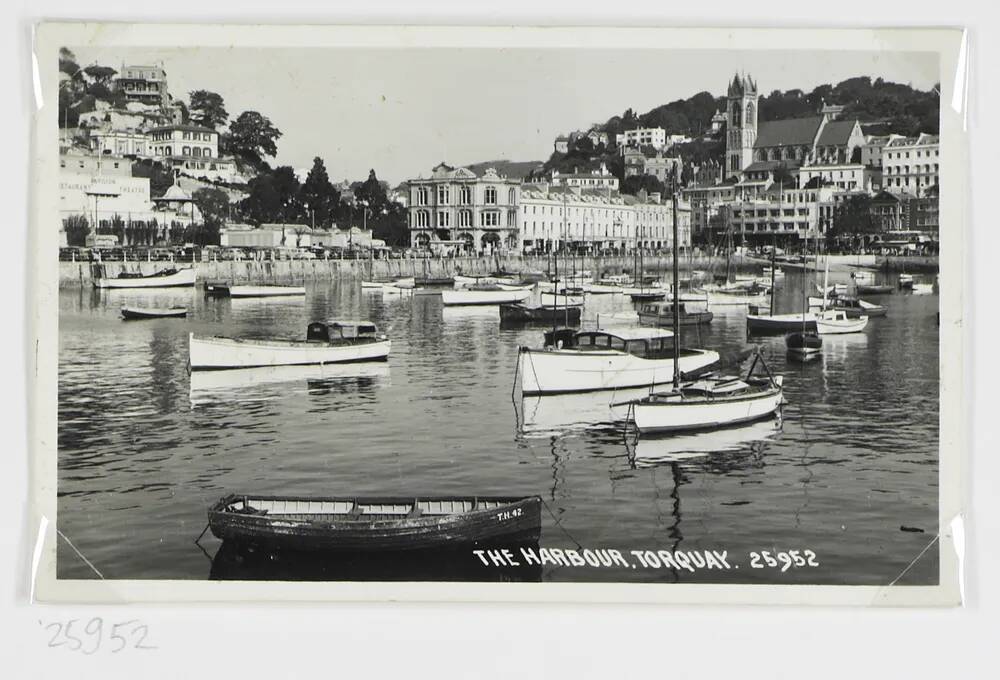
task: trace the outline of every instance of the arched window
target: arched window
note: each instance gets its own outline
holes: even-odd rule
[[[459,227],[472,227],[472,210],[461,210],[459,213]]]
[[[517,193],[515,188],[509,188],[508,197],[508,203],[513,206],[516,202],[516,197]]]
[[[186,156],[190,156],[191,152],[190,147],[186,146],[184,146],[182,150],[182,155]]]
[[[487,186],[484,192],[484,203],[488,205],[495,205],[497,202],[497,193],[496,188],[492,186]]]
[[[749,102],[746,107],[745,119],[746,125],[751,126],[754,124],[754,120],[755,111],[753,103]]]
[[[430,226],[429,212],[425,210],[421,210],[416,212],[416,227],[421,227],[425,228]]]
[[[516,226],[516,212],[512,210],[507,212],[507,226],[512,227]]]
[[[201,157],[201,148],[199,147],[193,147],[192,153],[193,152],[193,157]]]
[[[172,148],[171,146],[167,146],[165,147],[164,148],[164,155],[168,156],[172,156]]]
[[[732,110],[731,114],[732,120],[732,125],[735,127],[742,127],[741,117],[740,115],[741,111],[740,106],[738,102],[734,102],[732,106]]]
[[[426,187],[420,187],[417,191],[417,205],[427,205],[428,201],[428,192]]]
[[[472,205],[472,192],[471,188],[467,186],[463,186],[460,190],[460,194],[459,203],[462,205]]]

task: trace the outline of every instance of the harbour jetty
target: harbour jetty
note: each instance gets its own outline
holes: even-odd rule
[[[427,258],[393,258],[370,261],[361,259],[291,260],[196,261],[192,264],[198,281],[225,281],[238,284],[273,285],[301,284],[310,281],[360,280],[369,278],[389,280],[402,277],[447,278],[455,275],[484,276],[499,271],[514,273],[550,271],[552,256],[527,256],[509,255],[486,257]],[[91,288],[94,279],[115,277],[124,271],[149,275],[172,265],[164,262],[61,262],[59,266],[59,288]],[[861,266],[889,271],[938,272],[938,257],[830,255],[831,269]],[[601,257],[579,256],[561,256],[560,270],[602,272],[630,270],[635,264],[631,255]],[[680,271],[707,270],[720,271],[725,268],[725,258],[696,255],[690,258],[682,256]],[[672,264],[670,256],[653,255],[645,258],[646,273],[668,272]],[[731,265],[738,271],[755,272],[763,261],[748,257],[733,257]]]

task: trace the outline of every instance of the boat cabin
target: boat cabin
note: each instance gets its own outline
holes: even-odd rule
[[[364,321],[328,320],[310,323],[307,328],[306,341],[324,342],[371,341],[379,339],[377,326],[370,322]]]
[[[623,352],[646,359],[659,359],[672,357],[674,345],[674,334],[667,330],[656,328],[626,328],[581,331],[577,333],[574,339],[574,349],[585,351],[605,351],[609,350]]]
[[[668,318],[672,318],[673,314],[673,302],[656,303],[644,304],[640,309],[640,314]],[[687,313],[684,303],[678,303],[679,311],[679,316],[684,317]]]

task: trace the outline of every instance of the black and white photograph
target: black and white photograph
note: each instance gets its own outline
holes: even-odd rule
[[[955,507],[958,433],[948,422],[962,403],[952,388],[961,364],[960,298],[966,140],[954,108],[958,31],[928,30],[898,39],[790,30],[786,44],[753,33],[675,31],[669,41],[627,32],[601,46],[526,32],[499,39],[277,40],[232,42],[80,26],[40,41],[38,67],[49,98],[38,120],[44,205],[38,235],[45,363],[37,389],[51,400],[47,459],[52,586],[172,581],[184,586],[316,584],[447,584],[461,598],[468,584],[489,586],[489,597],[533,599],[519,584],[575,584],[567,598],[606,584],[659,587],[607,596],[616,599],[745,601],[739,586],[817,586],[828,604],[851,600],[850,587],[866,602],[957,604],[958,597],[947,509]],[[756,591],[755,601],[811,602],[813,590]]]

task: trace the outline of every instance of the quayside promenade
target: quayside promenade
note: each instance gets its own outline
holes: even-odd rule
[[[373,278],[382,279],[410,276],[436,278],[456,275],[487,275],[500,270],[513,273],[550,271],[553,265],[552,256],[450,257],[449,258],[362,260],[341,259],[321,260],[229,261],[202,261],[193,263],[199,281],[221,280],[235,283],[276,284],[302,283],[308,281]],[[60,261],[59,266],[59,288],[89,287],[95,278],[116,276],[123,271],[151,274],[174,265],[169,262],[109,262],[101,263]],[[939,260],[935,257],[922,257],[830,255],[830,271],[843,271],[853,266],[878,267],[891,271],[937,272]],[[559,268],[563,271],[589,271],[595,273],[633,269],[635,262],[633,256],[593,257],[559,256]],[[725,271],[725,257],[696,256],[688,257],[682,256],[681,271],[702,270]],[[672,259],[667,256],[644,256],[643,267],[647,273],[670,271]],[[754,271],[767,261],[762,259],[734,256],[730,262],[736,271]],[[819,267],[825,266],[822,255],[819,259]],[[192,266],[179,262],[176,266]]]

